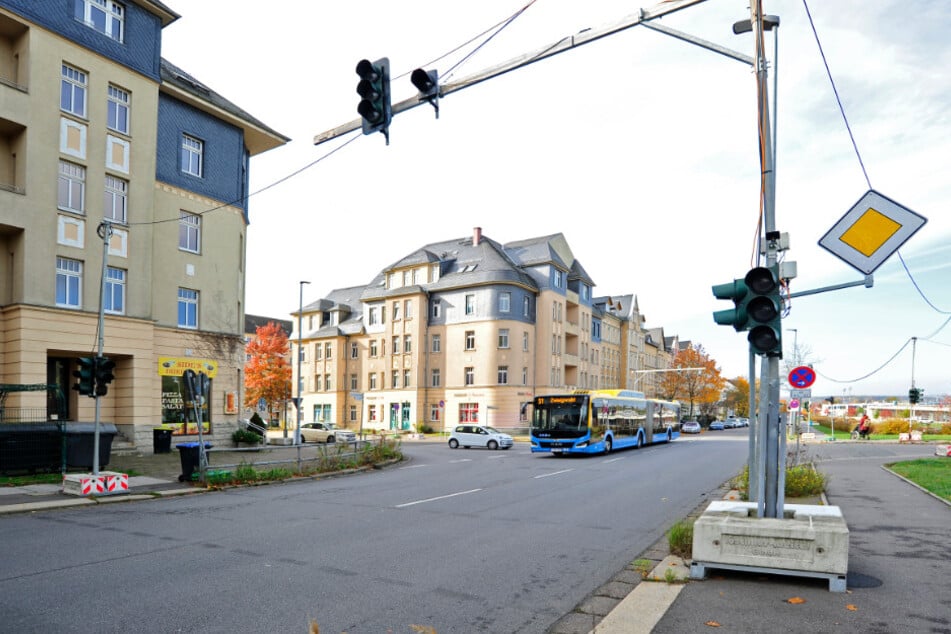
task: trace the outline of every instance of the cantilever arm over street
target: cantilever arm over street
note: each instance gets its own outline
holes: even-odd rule
[[[439,98],[550,57],[595,41],[619,32],[705,1],[706,0],[675,0],[660,3],[649,9],[641,9],[637,14],[629,16],[617,23],[596,29],[585,29],[573,35],[567,36],[534,52],[522,55],[459,80],[439,86],[438,93]],[[358,129],[362,128],[362,119],[357,119],[314,136],[314,145],[318,145]],[[427,99],[415,95],[392,105],[392,116],[425,103],[429,103]]]

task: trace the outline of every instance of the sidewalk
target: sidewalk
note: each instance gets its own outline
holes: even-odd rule
[[[814,444],[809,447],[810,456],[828,477],[827,502],[841,508],[851,534],[846,593],[830,593],[827,581],[802,577],[709,570],[706,580],[668,583],[667,575],[686,576],[687,567],[668,557],[666,536],[593,593],[549,629],[550,634],[612,634],[709,632],[711,628],[724,632],[951,632],[951,560],[947,530],[951,523],[951,506],[882,468],[883,464],[934,455],[934,446],[865,441]],[[114,455],[104,470],[130,473],[130,493],[90,498],[62,494],[60,484],[44,484],[0,489],[0,515],[68,507],[139,500],[207,491],[202,486],[177,481],[182,469],[179,452]],[[238,463],[251,457],[244,450],[211,451],[211,466]],[[296,459],[297,448],[270,446],[256,453],[254,460]],[[648,575],[657,581],[644,581],[645,563],[654,568]],[[316,446],[306,445],[301,451],[316,451]],[[727,493],[726,486],[717,490],[720,497]]]

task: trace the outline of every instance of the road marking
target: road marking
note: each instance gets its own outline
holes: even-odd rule
[[[616,458],[605,460],[604,463],[610,463],[616,461],[622,460],[625,458],[620,457],[616,457]]]
[[[458,459],[454,460],[449,460],[450,464],[461,463],[466,462],[470,462],[473,460],[471,459]]]
[[[399,469],[403,470],[404,469],[412,469],[424,467],[428,467],[430,465],[422,464],[420,465],[415,465],[400,467]]]
[[[479,488],[450,494],[436,497],[419,500],[398,505],[394,508],[402,508],[424,503],[440,500],[481,491],[483,489]]]
[[[558,471],[546,474],[538,475],[539,476],[534,476],[534,479],[538,479],[547,477],[561,474],[569,472],[575,470],[573,469],[566,469],[564,470]]]
[[[505,457],[506,456],[498,455],[492,455],[494,456],[490,456],[486,459],[501,459]]]

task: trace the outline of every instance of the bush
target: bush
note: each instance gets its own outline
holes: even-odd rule
[[[788,497],[808,497],[821,494],[824,490],[827,482],[825,476],[814,469],[813,465],[802,465],[786,468],[784,495]],[[749,499],[749,470],[748,465],[730,484],[741,493],[744,499]]]
[[[258,434],[249,430],[240,428],[233,432],[232,437],[233,442],[238,443],[258,444],[263,438]]]
[[[693,527],[693,523],[685,520],[681,520],[671,528],[668,534],[668,541],[671,554],[688,560],[692,555]]]

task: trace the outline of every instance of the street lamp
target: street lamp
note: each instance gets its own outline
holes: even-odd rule
[[[302,385],[301,363],[302,355],[302,319],[303,297],[303,286],[311,283],[308,281],[299,281],[299,302],[298,325],[297,329],[298,333],[297,364],[297,392],[296,403],[297,412],[294,445],[300,445],[300,432],[302,421],[302,397],[301,399]]]

